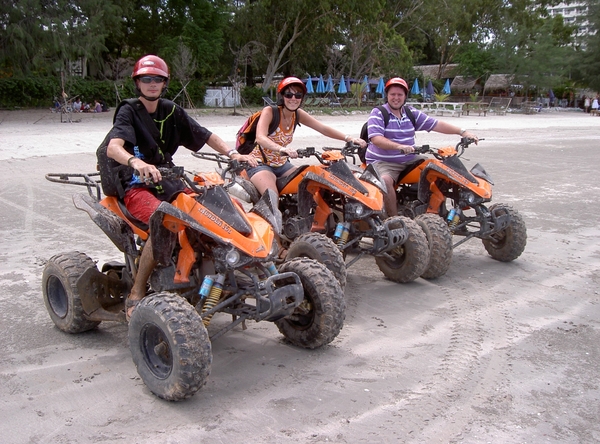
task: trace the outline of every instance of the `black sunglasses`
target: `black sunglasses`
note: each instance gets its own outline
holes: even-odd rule
[[[302,99],[303,97],[303,93],[295,93],[287,92],[282,95],[286,98],[290,100],[293,96],[294,97],[297,99]]]
[[[149,84],[153,82],[154,83],[164,83],[166,79],[164,77],[158,76],[141,76],[143,77],[139,77],[139,79],[142,83]]]

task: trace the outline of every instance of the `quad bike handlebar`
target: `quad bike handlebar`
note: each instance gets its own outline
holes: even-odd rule
[[[216,162],[219,168],[223,170],[221,174],[222,178],[225,179],[225,174],[230,172],[233,174],[238,175],[247,168],[247,162],[241,162],[237,160],[234,160],[222,154],[218,153],[207,153],[193,152],[192,155],[193,156],[203,160],[207,160],[212,162]],[[222,166],[225,165],[225,168]]]
[[[431,154],[436,158],[441,160],[444,156],[440,151],[444,148],[433,148],[428,144],[420,146],[414,146],[414,154]],[[476,142],[476,139],[467,137],[463,137],[455,147],[456,156],[460,157],[471,144]],[[477,140],[479,141],[486,140],[482,138]]]
[[[329,164],[333,160],[342,160],[340,159],[333,158],[324,153],[331,152],[339,152],[343,156],[344,160],[349,156],[358,155],[358,150],[361,146],[351,143],[353,142],[347,142],[343,148],[331,147],[323,147],[320,153],[316,148],[312,147],[308,147],[304,149],[300,149],[296,150],[299,158],[307,158],[313,156],[322,164]],[[287,155],[284,152],[283,155]]]

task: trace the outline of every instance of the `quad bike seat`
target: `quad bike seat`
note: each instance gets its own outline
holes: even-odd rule
[[[278,192],[282,192],[280,191],[292,180],[304,171],[309,165],[302,165],[297,168],[297,169],[287,176],[279,178],[276,180],[276,184]]]
[[[426,160],[426,157],[423,156],[419,156],[410,162],[406,163],[406,167],[400,174],[396,182],[401,182],[404,177]]]
[[[134,217],[128,210],[122,199],[117,199],[118,204],[120,209],[123,214],[127,219],[130,222],[140,229],[146,232],[148,232],[149,228],[148,224],[145,223]]]

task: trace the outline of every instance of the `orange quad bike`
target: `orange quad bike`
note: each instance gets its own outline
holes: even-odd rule
[[[280,245],[286,250],[284,256],[286,261],[296,257],[304,257],[316,260],[322,263],[334,274],[343,290],[347,280],[347,271],[343,254],[334,242],[324,234],[315,232],[303,235],[290,240],[284,236],[282,232],[278,232]],[[247,203],[256,204],[261,198],[260,193],[249,180],[245,170],[230,177],[231,185],[228,189],[229,193]],[[196,152],[191,154],[197,158],[217,163],[219,170],[223,175],[223,168],[231,161],[228,157],[212,152]],[[284,259],[277,259],[278,263]]]
[[[455,147],[433,149],[426,145],[414,148],[416,154],[431,154],[433,158],[415,160],[399,177],[396,190],[399,212],[426,223],[422,225],[432,245],[432,261],[439,261],[436,265],[440,269],[447,270],[452,249],[474,237],[481,239],[486,250],[493,259],[505,262],[513,261],[522,254],[526,245],[527,236],[525,223],[521,215],[509,205],[498,203],[489,205],[492,199],[492,190],[493,182],[490,176],[478,162],[469,171],[460,158],[465,151],[476,140],[463,137]],[[464,237],[452,245],[452,235]],[[448,258],[447,263],[439,258]]]
[[[357,178],[339,150],[327,150],[320,152],[312,147],[297,151],[300,158],[316,157],[320,164],[301,166],[288,176],[277,180],[279,195],[279,207],[283,216],[282,244],[288,245],[288,254],[301,257],[316,244],[315,235],[322,233],[331,239],[344,254],[351,252],[357,255],[345,265],[350,266],[364,255],[373,255],[378,267],[388,279],[401,283],[410,282],[422,275],[429,260],[429,250],[426,237],[418,225],[409,218],[400,216],[386,219],[383,214],[383,194],[385,186],[374,169],[370,166]],[[240,184],[254,202],[258,197],[258,193],[249,181],[240,180]]]
[[[275,267],[274,260],[279,254],[275,234],[282,228],[276,193],[266,193],[248,213],[241,203],[229,195],[221,177],[214,173],[196,175],[193,179],[180,167],[160,169],[163,178],[181,178],[190,189],[191,193],[179,193],[172,203],[162,202],[146,226],[130,216],[122,201],[115,197],[101,197],[100,185],[93,174],[50,174],[46,176],[50,181],[88,186],[88,193],[74,194],[73,200],[75,207],[86,212],[124,255],[124,262],[106,262],[99,271],[93,259],[83,253],[74,251],[53,256],[45,267],[42,280],[43,298],[51,318],[58,328],[69,333],[77,333],[92,329],[103,321],[125,322],[124,301],[130,290],[136,275],[139,257],[151,231],[154,257],[159,263],[149,280],[147,295],[133,310],[128,329],[129,346],[140,377],[153,393],[163,399],[174,401],[190,397],[204,385],[209,375],[212,358],[211,341],[249,320],[274,322],[287,340],[296,346],[312,349],[330,343],[341,330],[345,316],[345,301],[343,291],[330,271],[320,263],[306,258],[296,258]],[[231,314],[231,322],[210,322],[217,313]],[[235,171],[240,165],[233,161],[229,170]]]

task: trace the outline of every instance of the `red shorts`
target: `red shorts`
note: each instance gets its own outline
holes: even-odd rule
[[[148,224],[151,216],[160,204],[162,202],[155,197],[153,193],[147,189],[143,188],[132,188],[126,192],[123,200],[130,214],[143,223]]]
[[[158,207],[161,202],[152,192],[145,188],[133,188],[127,191],[123,199],[126,207],[131,215],[143,223],[148,224],[151,216]],[[187,194],[194,193],[190,188],[184,188],[183,192]]]

